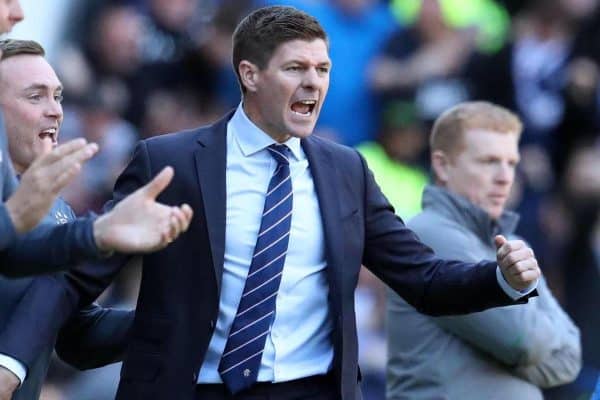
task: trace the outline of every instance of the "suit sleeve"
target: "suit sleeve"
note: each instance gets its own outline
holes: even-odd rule
[[[439,259],[430,248],[423,244],[411,230],[406,227],[401,219],[394,214],[394,210],[380,190],[361,156],[359,155],[362,163],[364,195],[365,246],[362,263],[399,295],[420,312],[431,315],[461,314],[479,311],[492,307],[518,303],[505,294],[497,282],[496,273],[497,262],[483,261],[476,264]],[[521,298],[518,302],[527,301]]]
[[[56,225],[48,223],[42,223],[26,234],[18,236],[12,244],[0,252],[0,273],[8,276],[15,277],[47,273],[69,268],[79,262],[88,259],[101,259],[101,254],[95,243],[93,228],[94,216],[80,219],[61,225]]]
[[[62,286],[55,275],[44,275],[33,280],[17,304],[12,308],[4,326],[0,330],[0,352],[18,360],[27,366],[27,370],[31,369],[39,355],[48,348],[52,348],[60,327],[76,306],[70,303]]]
[[[62,328],[58,336],[56,347],[57,353],[62,360],[81,370],[99,367],[119,361],[123,358],[129,339],[130,331],[133,321],[134,315],[133,311],[104,308],[94,303],[78,311]]]

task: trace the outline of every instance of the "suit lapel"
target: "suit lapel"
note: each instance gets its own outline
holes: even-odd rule
[[[217,289],[220,294],[221,281],[223,270],[225,242],[226,200],[226,135],[227,123],[230,118],[230,113],[226,117],[217,122],[198,138],[198,146],[194,153],[198,181],[203,203],[206,226],[210,243],[211,255],[217,283]]]
[[[334,295],[332,299],[336,306],[340,306],[337,294],[341,294],[342,287],[341,272],[343,265],[343,237],[341,225],[340,201],[342,197],[342,187],[339,172],[335,165],[331,152],[315,138],[310,137],[301,141],[308,159],[310,171],[314,182],[318,199],[324,230],[326,258],[327,264],[327,273],[330,289]]]

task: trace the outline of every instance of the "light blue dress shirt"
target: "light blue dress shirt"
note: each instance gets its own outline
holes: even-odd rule
[[[276,304],[276,313],[271,331],[267,337],[257,381],[283,382],[313,375],[324,374],[330,370],[333,357],[333,346],[331,342],[332,321],[329,312],[323,226],[317,197],[307,158],[302,150],[299,138],[291,138],[285,144],[291,149],[290,165],[293,193],[293,204],[290,239]],[[240,105],[227,125],[226,209],[225,255],[218,320],[198,377],[198,383],[222,383],[217,369],[236,312],[252,257],[260,224],[268,184],[277,164],[266,148],[276,142],[249,120]]]

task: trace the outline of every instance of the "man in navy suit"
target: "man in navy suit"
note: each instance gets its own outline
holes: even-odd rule
[[[104,309],[94,303],[82,309],[62,328],[61,334],[57,336],[60,324],[57,319],[65,300],[63,288],[55,284],[51,276],[41,278],[11,279],[0,277],[0,399],[33,400],[39,397],[55,342],[59,338],[61,345],[61,352],[65,360],[79,367],[98,367],[122,358],[133,317],[133,311]],[[0,41],[0,49],[3,55],[0,65],[0,104],[4,111],[9,148],[17,173],[23,174],[36,158],[51,151],[56,144],[63,118],[62,108],[60,103],[62,86],[54,71],[44,58],[44,50],[37,42],[7,39]],[[44,221],[49,224],[60,225],[76,219],[75,214],[65,201],[58,197]]]
[[[116,183],[114,203],[138,188],[165,165],[173,165],[178,174],[159,199],[169,205],[185,200],[196,210],[188,231],[166,249],[143,257],[144,268],[130,344],[125,356],[117,398],[122,399],[335,399],[360,399],[354,293],[362,263],[419,311],[434,315],[472,312],[526,300],[533,293],[540,272],[532,252],[524,244],[497,237],[497,260],[475,264],[439,260],[404,224],[381,193],[361,156],[354,150],[311,135],[328,88],[331,65],[326,34],[316,19],[291,7],[267,7],[251,13],[238,25],[233,38],[233,63],[244,97],[238,108],[210,126],[148,139],[139,143],[132,160]]]
[[[32,163],[17,183],[7,145],[3,127],[0,127],[0,194],[2,198],[0,205],[0,274],[18,276],[48,272],[63,268],[83,259],[97,259],[116,251],[132,253],[152,251],[165,247],[187,228],[192,212],[188,206],[168,207],[155,202],[155,198],[170,181],[173,169],[166,168],[148,185],[110,212],[98,218],[93,217],[81,218],[59,226],[51,224],[38,224],[50,209],[60,190],[68,184],[80,170],[82,164],[97,152],[97,144],[89,144],[83,139],[77,139],[58,146]],[[0,1],[0,33],[6,33],[24,17],[19,0]],[[46,142],[52,142],[52,132],[40,132]],[[0,113],[0,126],[4,124]]]

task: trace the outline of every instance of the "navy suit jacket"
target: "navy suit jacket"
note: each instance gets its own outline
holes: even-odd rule
[[[230,114],[211,126],[157,137],[140,142],[130,163],[117,181],[114,201],[118,201],[147,182],[165,166],[170,165],[176,170],[174,179],[158,200],[173,205],[187,202],[196,211],[188,231],[164,250],[144,256],[141,286],[129,345],[123,364],[117,399],[193,399],[197,376],[217,320],[225,249],[226,177],[226,127]],[[439,260],[403,223],[380,191],[361,156],[355,150],[312,136],[301,141],[316,188],[324,229],[327,267],[326,274],[330,292],[329,303],[333,320],[332,344],[334,349],[333,372],[341,399],[360,399],[354,295],[362,263],[418,310],[433,315],[474,312],[493,306],[515,304],[496,283],[496,262],[473,264]]]

